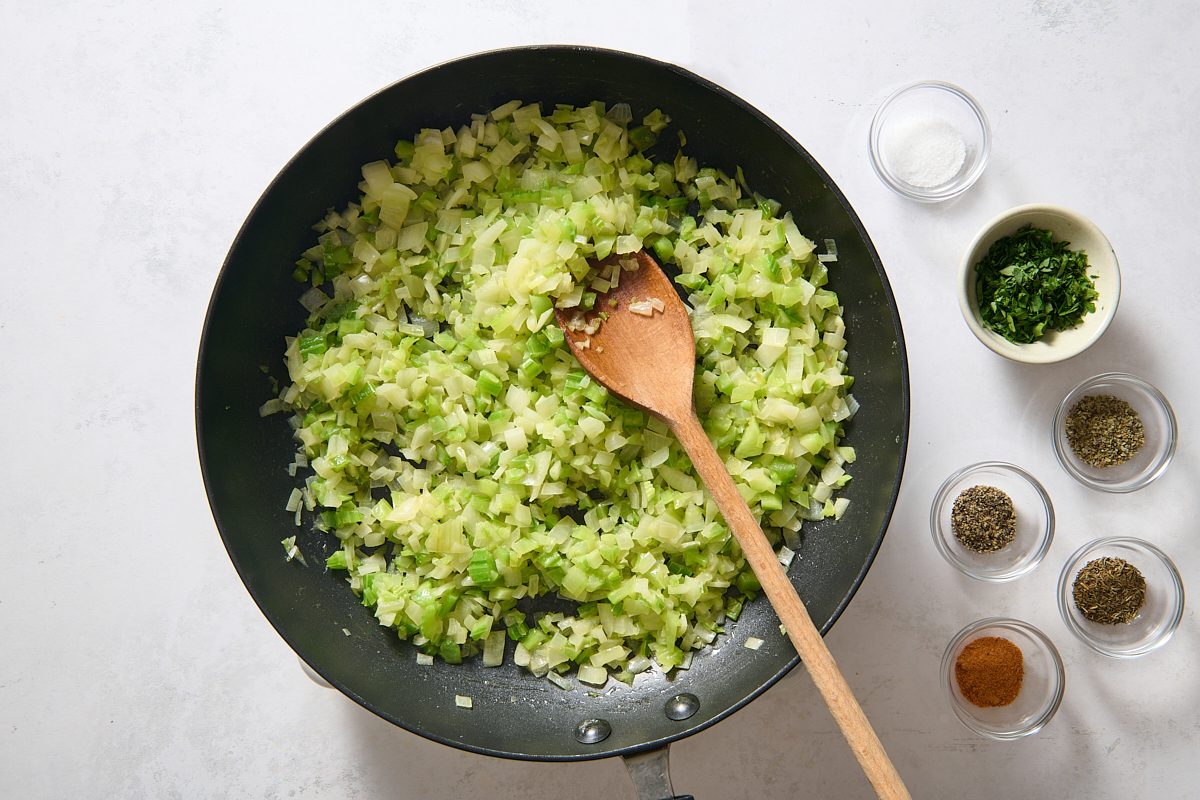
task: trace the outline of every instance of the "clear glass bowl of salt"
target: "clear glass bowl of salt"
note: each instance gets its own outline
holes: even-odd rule
[[[945,82],[926,81],[909,85],[896,91],[880,104],[871,123],[869,149],[872,166],[882,181],[901,196],[923,202],[938,202],[958,196],[974,184],[986,167],[990,150],[990,128],[985,114],[975,99],[961,88]]]

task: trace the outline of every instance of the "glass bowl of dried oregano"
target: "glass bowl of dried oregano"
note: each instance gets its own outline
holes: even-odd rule
[[[1126,373],[1110,372],[1090,378],[1072,389],[1061,402],[1054,417],[1053,436],[1056,456],[1065,470],[1081,483],[1093,489],[1111,492],[1130,492],[1143,488],[1164,473],[1175,452],[1177,440],[1177,423],[1171,406],[1160,391],[1142,379]]]
[[[998,461],[990,461],[970,465],[950,475],[938,490],[930,511],[930,527],[937,548],[948,562],[970,577],[980,580],[996,582],[1012,580],[1034,569],[1048,551],[1053,537],[1055,516],[1050,498],[1040,483],[1030,473],[1015,465]]]
[[[1184,589],[1180,575],[1171,559],[1157,547],[1139,539],[1127,537],[1109,537],[1095,540],[1083,546],[1069,559],[1060,576],[1058,590],[1059,609],[1066,626],[1084,643],[1101,654],[1116,658],[1128,658],[1142,655],[1160,647],[1170,639],[1181,620],[1184,609]]]

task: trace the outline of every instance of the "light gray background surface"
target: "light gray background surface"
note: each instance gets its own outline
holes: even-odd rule
[[[1128,663],[1106,660],[1072,639],[1055,610],[1056,573],[1075,548],[1094,536],[1129,532],[1160,544],[1197,585],[1197,353],[1200,72],[1195,4],[1184,2],[626,3],[440,3],[6,3],[0,28],[0,260],[6,290],[0,295],[0,495],[5,556],[0,562],[0,796],[8,798],[241,798],[628,797],[633,789],[617,761],[564,765],[505,762],[458,752],[410,735],[310,681],[244,591],[220,544],[202,490],[193,437],[193,369],[203,314],[218,268],[240,223],[275,171],[327,121],[371,92],[422,67],[466,53],[512,44],[566,41],[624,48],[681,64],[741,95],[788,129],[829,171],[862,217],[887,267],[903,316],[912,372],[912,438],[901,500],[878,561],[828,641],[915,797],[1194,798],[1200,727],[1196,615],[1191,611],[1166,649]],[[958,314],[953,281],[961,251],[988,217],[1023,202],[1052,202],[1082,210],[1109,235],[1122,262],[1125,290],[1113,328],[1085,355],[1056,367],[1023,367],[1005,362],[974,341]],[[803,671],[796,671],[743,712],[672,749],[676,788],[706,798],[867,798],[870,791]],[[1076,485],[1054,462],[1048,433],[1053,406],[1072,384],[1108,369],[1128,369],[1157,384],[1174,403],[1184,437],[1176,461],[1162,480],[1133,496],[1103,496]],[[1059,511],[1059,534],[1044,564],[1028,577],[1003,586],[980,585],[955,573],[934,550],[926,518],[934,489],[951,470],[982,459],[1012,459],[1043,479]],[[1062,709],[1042,734],[1014,743],[992,743],[967,732],[949,712],[937,671],[945,643],[966,622],[988,615],[1013,615],[1043,628],[1061,649],[1069,679]],[[898,199],[878,182],[867,163],[866,132],[875,105],[896,86],[927,77],[957,82],[979,98],[994,127],[993,161],[978,185],[958,201],[931,208]]]

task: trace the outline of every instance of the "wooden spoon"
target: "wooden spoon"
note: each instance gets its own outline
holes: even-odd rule
[[[624,262],[617,287],[599,295],[592,312],[556,308],[557,319],[575,356],[587,371],[611,392],[662,420],[678,438],[736,537],[747,560],[871,784],[880,798],[910,798],[909,794],[770,545],[697,418],[693,403],[693,378],[695,366],[695,342],[688,313],[667,276],[646,251],[591,263],[599,275]],[[602,311],[608,315],[591,334],[588,323]],[[644,302],[652,298],[661,301],[662,311],[654,304],[649,317]]]

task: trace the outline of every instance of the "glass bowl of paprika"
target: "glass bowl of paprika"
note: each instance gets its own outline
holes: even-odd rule
[[[942,660],[943,681],[953,712],[966,727],[983,736],[998,740],[1013,740],[1035,733],[1044,727],[1056,713],[1064,694],[1065,672],[1060,655],[1051,641],[1037,628],[1019,620],[1003,618],[986,618],[972,623],[961,630],[949,643]]]

